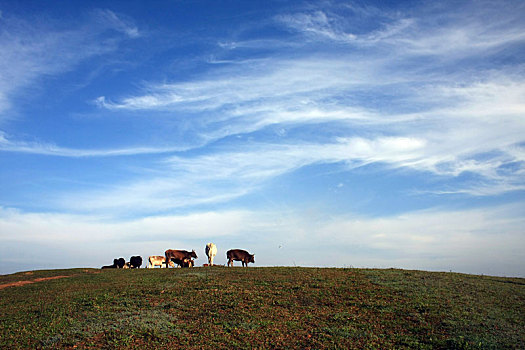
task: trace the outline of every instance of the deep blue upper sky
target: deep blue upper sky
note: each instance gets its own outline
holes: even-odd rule
[[[520,275],[525,271],[525,180],[525,21],[525,5],[520,1],[415,2],[303,1],[74,1],[62,2],[0,1],[0,247],[0,273],[43,267],[96,266],[108,263],[116,256],[161,254],[166,248],[201,249],[209,240],[218,243],[220,255],[233,246],[256,252],[258,265],[371,266],[463,271],[474,273]],[[50,265],[37,265],[41,255],[69,257]],[[329,253],[327,258],[312,258],[320,247]]]

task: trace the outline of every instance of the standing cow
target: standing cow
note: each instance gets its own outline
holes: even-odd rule
[[[166,260],[165,256],[149,256],[148,260],[149,261],[149,265],[148,263],[147,268],[154,268],[155,266],[159,266],[162,268],[164,264],[166,266]],[[169,261],[169,266],[174,267],[175,267],[173,261]]]
[[[187,262],[193,258],[197,259],[197,256],[194,250],[193,251],[189,252],[185,250],[175,250],[169,249],[165,251],[165,262],[166,264],[171,261],[172,261],[182,266],[186,264],[190,267],[194,264]]]
[[[143,261],[141,256],[132,256],[130,259],[130,267],[133,268],[140,268],[140,265],[141,267]]]
[[[232,266],[233,268],[233,261],[241,261],[243,267],[245,266],[247,267],[249,262],[254,263],[254,254],[249,254],[247,251],[239,249],[234,249],[227,251],[228,266]]]
[[[213,243],[209,243],[206,245],[205,252],[208,258],[208,262],[209,266],[213,266],[213,260],[215,256],[217,253],[217,248],[215,244]]]

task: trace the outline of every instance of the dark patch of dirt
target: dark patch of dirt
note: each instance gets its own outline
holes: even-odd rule
[[[49,277],[37,278],[32,280],[28,280],[13,282],[4,284],[0,284],[0,289],[1,289],[13,286],[20,286],[33,283],[40,282],[48,280],[63,278],[71,277],[73,276],[52,276],[54,277]]]

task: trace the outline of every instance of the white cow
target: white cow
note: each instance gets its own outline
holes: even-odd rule
[[[209,266],[213,266],[213,260],[215,256],[217,253],[217,249],[216,245],[212,243],[209,243],[206,245],[205,252],[208,257],[208,262]]]
[[[166,259],[165,256],[149,256],[148,261],[149,261],[149,265],[148,263],[147,268],[153,268],[156,266],[160,266],[162,269],[163,265],[167,267],[165,263]],[[169,261],[169,265],[172,267],[176,267],[175,266],[173,261]]]

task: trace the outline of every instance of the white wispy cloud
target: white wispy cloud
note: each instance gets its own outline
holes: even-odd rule
[[[467,2],[458,7],[457,12],[451,11],[448,7],[445,12],[440,6],[430,6],[433,11],[416,7],[403,16],[398,13],[380,12],[362,8],[351,7],[352,12],[359,12],[361,16],[374,20],[381,18],[382,27],[374,28],[366,32],[352,33],[347,16],[337,15],[333,9],[294,13],[277,16],[276,20],[291,29],[310,37],[314,36],[319,40],[332,40],[354,45],[380,48],[385,45],[396,55],[434,55],[452,58],[463,55],[467,56],[497,48],[514,43],[519,43],[525,40],[524,25],[520,18],[524,10],[522,2],[506,1],[494,8],[488,3],[480,5]]]
[[[271,179],[309,165],[333,163],[346,163],[348,169],[375,162],[384,162],[393,166],[402,166],[403,162],[410,162],[421,157],[424,140],[401,137],[384,137],[371,140],[360,138],[341,139],[329,144],[306,144],[275,145],[259,144],[251,146],[239,151],[215,152],[194,157],[180,156],[172,156],[163,161],[164,165],[156,170],[163,176],[123,183],[115,188],[102,191],[90,191],[86,193],[69,193],[60,201],[60,205],[71,210],[124,213],[132,211],[161,211],[207,204],[223,203],[249,194]]]
[[[109,27],[111,27],[125,34],[131,38],[136,38],[140,36],[139,29],[135,25],[132,20],[122,14],[118,15],[112,11],[107,9],[100,9],[94,12],[98,18],[100,23],[105,24]]]
[[[291,96],[297,96],[303,94],[310,98],[313,93],[320,93],[325,97],[329,92],[323,93],[323,89],[342,89],[353,84],[359,84],[359,80],[363,73],[359,73],[358,66],[351,70],[349,65],[339,60],[304,60],[275,60],[251,61],[247,62],[239,67],[225,68],[214,72],[210,78],[205,78],[186,83],[173,83],[153,84],[145,88],[148,93],[144,95],[128,97],[116,102],[111,102],[104,96],[99,97],[96,101],[100,106],[111,109],[144,110],[179,110],[206,111],[264,101],[283,100]],[[363,67],[365,63],[361,62],[359,67]],[[342,70],[346,75],[341,75]],[[311,84],[313,80],[317,84]]]
[[[332,122],[350,129],[360,137],[346,137],[343,131],[339,139],[350,139],[356,150],[368,147],[366,152],[347,151],[342,157],[324,157],[326,148],[333,148],[334,136],[325,138],[326,145],[305,145],[305,139],[297,139],[297,148],[302,147],[319,156],[296,163],[289,157],[286,161],[273,164],[260,162],[267,165],[268,173],[279,175],[308,164],[344,161],[362,163],[382,162],[394,166],[429,172],[442,176],[457,176],[468,171],[483,176],[488,181],[477,185],[485,188],[493,182],[494,187],[505,192],[503,184],[508,183],[507,192],[523,186],[519,175],[525,160],[520,152],[511,152],[524,142],[525,88],[520,75],[516,76],[511,72],[488,72],[483,78],[472,81],[473,77],[454,74],[435,79],[415,74],[406,75],[398,71],[382,80],[379,73],[371,73],[374,68],[381,73],[388,69],[380,59],[358,73],[363,65],[344,60],[308,60],[273,64],[271,70],[257,70],[248,77],[235,77],[223,72],[216,79],[180,84],[167,84],[152,88],[154,94],[127,98],[116,104],[99,99],[102,106],[110,109],[192,111],[203,113],[198,120],[203,138],[212,141],[233,135],[242,135],[259,131],[271,125],[297,128],[310,124],[319,126],[319,135],[323,135],[324,128]],[[364,93],[371,98],[376,94],[388,94],[395,104],[418,106],[417,111],[405,112],[406,107],[391,106],[386,112],[384,106],[367,106],[367,99],[354,99],[353,94]],[[405,150],[394,145],[378,147],[385,140],[418,140],[418,153],[407,156]],[[292,140],[284,138],[281,144],[261,146],[257,154],[286,154]],[[226,160],[209,165],[215,175],[221,164],[229,164],[228,158],[239,160],[238,155],[216,155]],[[512,171],[502,172],[501,168],[513,163],[518,164]],[[491,152],[499,155],[480,160],[478,156]],[[405,88],[401,96],[391,95],[396,88]],[[489,193],[470,187],[468,193]],[[247,162],[244,167],[249,168],[254,165]],[[295,164],[288,168],[281,164]],[[192,159],[188,161],[199,163],[199,160]],[[343,147],[338,142],[334,148]],[[240,159],[249,159],[252,155],[247,156]]]
[[[477,14],[465,21],[453,14],[442,15],[443,26],[433,25],[438,20],[416,14],[387,16],[381,24],[365,32],[353,33],[346,17],[322,10],[276,17],[278,22],[300,33],[309,33],[308,41],[293,37],[296,50],[292,55],[285,50],[274,56],[254,59],[227,60],[221,65],[213,65],[205,74],[195,75],[183,81],[144,83],[142,92],[135,95],[100,96],[95,101],[99,107],[114,112],[136,112],[135,116],[171,115],[196,134],[193,147],[211,146],[197,150],[197,155],[179,154],[166,160],[139,180],[128,179],[104,192],[77,193],[79,200],[64,199],[65,206],[88,210],[129,209],[165,210],[208,203],[222,203],[247,194],[259,188],[266,181],[309,165],[344,163],[350,168],[372,163],[381,163],[393,168],[404,168],[442,177],[454,178],[466,173],[476,175],[476,180],[447,187],[435,193],[467,193],[473,195],[493,195],[523,189],[525,125],[525,89],[522,67],[510,65],[503,67],[467,65],[456,69],[463,59],[491,56],[494,48],[522,43],[522,25],[510,11],[511,17],[499,16],[487,27]],[[70,149],[48,144],[14,142],[1,134],[0,146],[3,150],[75,157],[171,152],[186,149],[178,146],[163,148],[148,147],[99,150]],[[99,16],[133,38],[133,27],[130,21],[103,10]],[[272,125],[295,133],[282,132],[275,140],[262,142],[256,137]],[[251,48],[260,47],[256,41],[261,40],[275,48],[285,48],[290,38],[281,41],[255,38]],[[213,147],[213,142],[236,138],[239,142],[221,147]],[[234,51],[237,46],[222,44],[225,52]],[[317,49],[320,42],[324,51],[312,54],[310,45]],[[355,45],[367,46],[365,51],[354,51]],[[437,56],[422,61],[422,56]],[[364,13],[374,15],[368,8]]]
[[[83,149],[65,148],[52,144],[40,142],[32,142],[13,140],[4,132],[0,131],[0,151],[8,152],[34,154],[63,157],[81,158],[84,157],[100,157],[123,156],[146,154],[151,154],[168,153],[185,150],[183,148],[177,147],[133,147],[117,149]]]
[[[5,113],[14,106],[12,99],[31,91],[36,91],[33,84],[41,78],[66,72],[72,69],[79,63],[90,58],[111,52],[117,49],[118,40],[105,40],[104,35],[107,29],[113,28],[133,38],[139,35],[138,30],[128,21],[118,17],[115,13],[108,10],[101,10],[95,13],[96,20],[92,18],[84,20],[67,30],[62,29],[58,23],[42,18],[38,21],[31,21],[6,15],[1,18],[0,37],[0,45],[2,49],[0,55],[0,115],[2,119],[8,118]],[[21,90],[25,87],[31,87],[31,89]]]

